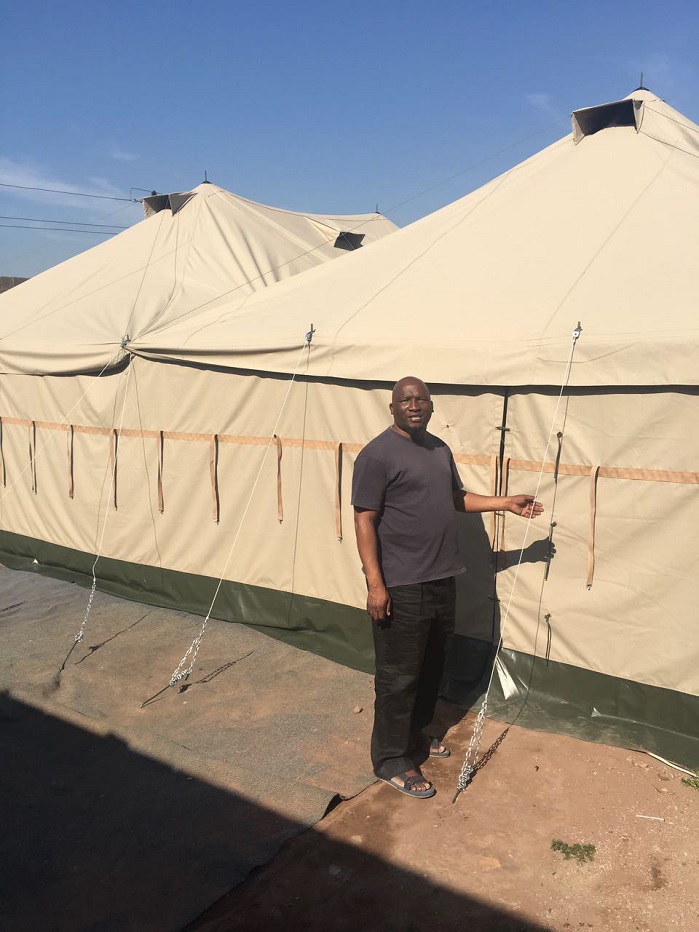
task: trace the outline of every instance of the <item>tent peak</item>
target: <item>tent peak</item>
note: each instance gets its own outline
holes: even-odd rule
[[[649,88],[642,84],[641,84],[623,99],[633,99],[647,101],[659,99],[657,94],[653,93]]]

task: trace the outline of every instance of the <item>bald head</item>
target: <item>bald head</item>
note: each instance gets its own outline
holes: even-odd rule
[[[418,378],[411,376],[407,376],[400,379],[394,386],[392,392],[392,403],[395,403],[399,395],[402,396],[409,385],[416,386],[420,393],[424,395],[428,400],[431,398],[429,390],[425,383]]]
[[[415,377],[408,376],[399,380],[395,385],[392,392],[392,400],[389,408],[394,420],[394,429],[406,436],[417,438],[424,436],[428,424],[432,414],[433,408],[429,390],[423,381]]]

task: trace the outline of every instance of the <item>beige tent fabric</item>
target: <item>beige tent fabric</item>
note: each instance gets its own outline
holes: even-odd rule
[[[333,246],[342,230],[363,235],[363,244],[371,244],[397,228],[380,214],[345,216],[306,215],[257,204],[209,183],[195,187],[192,198],[174,215],[166,208],[108,241],[49,270],[0,297],[0,371],[32,373],[98,371],[122,361],[130,339],[168,324],[196,321],[200,313],[223,295],[241,302],[270,285],[334,259],[348,256],[347,250]]]
[[[362,608],[365,592],[352,532],[351,473],[357,449],[387,425],[390,388],[300,381],[236,376],[226,372],[157,365],[137,358],[127,370],[98,379],[8,377],[4,407],[18,413],[17,424],[5,418],[3,449],[10,491],[0,505],[0,519],[4,529],[118,559],[279,590]],[[699,600],[699,473],[699,439],[685,427],[696,420],[696,394],[647,391],[630,393],[578,392],[567,398],[554,424],[555,393],[517,392],[508,398],[509,491],[534,491],[550,428],[565,430],[557,485],[550,470],[544,475],[538,495],[546,506],[546,518],[530,525],[526,543],[538,545],[539,560],[522,564],[505,636],[505,646],[546,656],[548,625],[551,630],[549,658],[585,668],[699,695],[695,607]],[[451,444],[466,487],[489,495],[499,447],[503,397],[483,390],[435,387],[433,430]],[[461,518],[464,552],[471,571],[460,583],[479,592],[489,561],[490,517]],[[596,567],[592,589],[587,589],[590,469],[597,466],[620,470],[621,478],[599,477],[597,487]],[[65,406],[89,391],[73,427],[74,499],[69,496],[70,478],[66,455],[68,425],[58,430]],[[508,515],[501,546],[515,564],[528,527],[524,521]],[[553,519],[556,552],[544,587],[541,550]],[[504,615],[515,573],[513,566],[498,573],[499,602]],[[112,485],[112,424],[119,430],[117,508]],[[213,514],[210,455],[212,438],[217,437],[217,512]],[[337,444],[342,442],[344,469],[338,497],[344,536],[338,540]],[[622,477],[630,471],[654,468],[678,481]],[[460,623],[461,634],[489,637],[467,613]],[[27,442],[33,420],[36,437],[34,456],[36,486]],[[555,439],[545,458],[553,465],[557,447]],[[283,483],[283,516],[279,511],[279,476]],[[101,427],[84,426],[88,411]],[[278,462],[274,425],[284,453]],[[70,397],[62,389],[67,381],[73,383]]]
[[[104,556],[218,578],[226,570],[226,578],[357,606],[364,602],[364,585],[355,545],[350,493],[353,462],[360,447],[387,426],[390,390],[295,381],[289,392],[289,379],[237,378],[226,372],[157,365],[137,358],[126,370],[96,379],[13,376],[3,379],[4,448],[9,492],[0,489],[0,522],[3,529],[93,553],[100,549]],[[499,442],[500,399],[466,390],[456,396],[451,389],[441,400],[432,426],[466,459],[487,450],[485,465],[460,464],[465,482],[487,493],[490,485],[490,459]],[[338,541],[336,505],[337,443],[343,441],[343,485],[340,498],[344,538]],[[33,494],[27,442],[30,416],[37,426],[37,495]],[[111,491],[110,435],[119,429],[117,510]],[[283,408],[276,432],[282,441],[283,521],[279,522],[276,444],[271,436]],[[217,489],[219,522],[212,513],[211,441],[218,437]],[[74,499],[68,497],[67,432],[74,426]],[[225,562],[249,500],[250,508],[228,568]],[[164,453],[160,462],[158,443],[160,429],[164,431]],[[159,468],[165,509],[160,512]],[[253,494],[253,487],[264,460],[263,472]],[[6,417],[9,410],[20,424]]]
[[[544,587],[540,567],[531,563],[520,568],[509,623],[505,633],[506,646],[532,653],[545,656],[550,625],[550,658],[594,670],[615,669],[624,678],[699,694],[699,678],[696,606],[699,602],[699,442],[696,392],[658,391],[622,392],[571,393],[554,417],[557,399],[553,393],[513,392],[508,399],[508,454],[513,460],[533,461],[536,471],[511,470],[508,489],[535,489],[549,431],[554,426],[554,438],[546,460],[554,463],[558,447],[555,432],[563,431],[560,463],[581,465],[578,475],[559,474],[557,485],[551,472],[543,476],[539,496],[546,506],[545,528],[532,524],[528,537],[535,540],[554,520],[553,539],[557,549]],[[590,503],[590,471],[597,466],[618,468],[621,478],[599,472],[596,497],[595,569],[592,587],[586,588],[591,520]],[[508,516],[505,529],[505,550],[520,547],[526,530],[522,523]],[[499,573],[499,595],[503,606],[507,605],[514,578],[514,568]],[[641,478],[643,468],[663,467],[673,481]]]
[[[696,299],[699,288],[699,128],[649,92],[637,91],[644,113],[640,133],[633,127],[613,127],[584,138],[577,146],[569,135],[468,196],[406,228],[347,263],[319,269],[268,294],[257,294],[245,302],[226,296],[198,315],[195,327],[183,320],[132,339],[130,349],[139,354],[275,372],[292,372],[298,351],[311,321],[317,326],[310,373],[344,379],[398,378],[407,371],[420,371],[427,381],[455,384],[503,385],[560,384],[574,327],[581,320],[583,327],[570,383],[574,385],[698,384],[699,350]]]

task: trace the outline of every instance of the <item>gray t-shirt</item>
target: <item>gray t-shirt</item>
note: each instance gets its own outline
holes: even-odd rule
[[[452,576],[465,570],[459,554],[453,493],[464,489],[449,447],[437,437],[427,433],[421,442],[402,436],[390,427],[363,448],[355,463],[352,490],[352,504],[356,507],[379,512],[377,528],[381,569],[387,587],[431,581]]]

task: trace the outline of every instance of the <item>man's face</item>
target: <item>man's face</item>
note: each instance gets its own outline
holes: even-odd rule
[[[433,407],[429,391],[424,383],[418,380],[401,380],[396,386],[393,392],[392,401],[389,407],[396,427],[410,435],[418,434],[425,431],[432,415]]]

